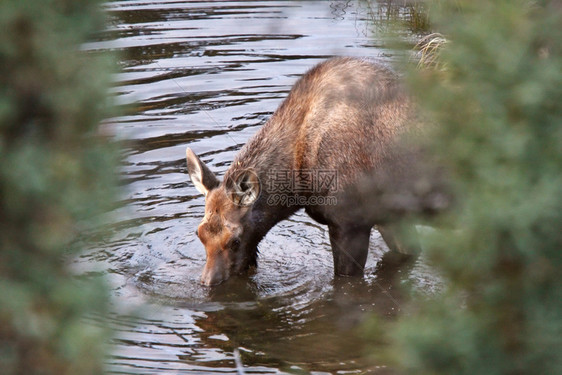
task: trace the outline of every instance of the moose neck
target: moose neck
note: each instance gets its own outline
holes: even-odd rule
[[[293,170],[297,167],[295,161],[295,140],[306,113],[306,108],[304,103],[295,99],[295,95],[292,92],[267,122],[246,144],[237,155],[233,163],[225,175],[225,179],[238,175],[241,171],[249,169],[256,173],[260,180],[261,188],[259,197],[253,205],[250,215],[252,215],[252,222],[260,234],[260,239],[278,222],[287,218],[301,207],[295,206],[290,206],[282,202],[269,199],[272,194],[278,194],[295,195],[291,189],[279,190],[269,184],[272,173],[287,173],[291,176]]]

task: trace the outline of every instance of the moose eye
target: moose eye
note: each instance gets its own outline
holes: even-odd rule
[[[230,241],[229,246],[229,248],[233,250],[237,250],[240,245],[240,239],[238,238],[234,238]]]

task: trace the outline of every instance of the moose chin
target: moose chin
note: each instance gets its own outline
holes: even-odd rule
[[[273,226],[303,208],[315,221],[328,226],[336,276],[362,276],[366,262],[371,228],[376,226],[391,251],[415,255],[421,250],[415,236],[415,225],[404,223],[403,218],[436,213],[448,207],[451,201],[441,169],[432,165],[422,147],[411,141],[425,132],[423,122],[397,76],[389,69],[365,59],[339,57],[330,59],[312,68],[295,83],[288,96],[262,128],[242,148],[221,182],[190,148],[186,150],[188,173],[197,190],[205,195],[205,215],[196,232],[206,249],[206,261],[201,280],[204,285],[216,285],[257,265],[258,244]]]

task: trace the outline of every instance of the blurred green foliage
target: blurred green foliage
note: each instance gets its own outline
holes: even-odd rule
[[[369,19],[374,28],[375,34],[386,33],[390,31],[397,32],[403,37],[407,37],[412,34],[425,34],[431,29],[431,25],[428,15],[427,2],[422,0],[358,0],[358,10],[362,17]]]
[[[419,297],[413,301],[410,312],[403,317],[390,334],[395,343],[392,356],[406,374],[562,374],[562,77],[562,6],[559,1],[499,0],[440,0],[429,5],[431,25],[447,38],[439,55],[441,62],[436,69],[412,70],[409,75],[412,88],[427,116],[437,124],[430,146],[450,170],[458,195],[459,207],[442,219],[458,229],[454,230],[438,230],[429,235],[426,251],[428,258],[445,277],[447,289],[437,297]]]
[[[100,339],[106,336],[104,330],[84,321],[85,316],[101,316],[107,307],[106,290],[102,283],[77,280],[68,269],[65,261],[79,250],[75,244],[82,235],[96,226],[101,214],[113,199],[115,180],[115,154],[99,135],[98,124],[107,113],[108,60],[79,50],[80,46],[102,27],[104,22],[98,0],[1,0],[0,6],[0,147],[0,373],[4,375],[19,374],[87,374],[102,373],[103,350]]]

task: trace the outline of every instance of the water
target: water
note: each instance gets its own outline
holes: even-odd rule
[[[410,270],[382,265],[381,259],[387,249],[377,232],[373,231],[364,281],[334,280],[327,229],[300,213],[275,227],[260,244],[259,271],[245,280],[235,280],[212,290],[198,284],[205,258],[205,251],[194,232],[204,212],[204,200],[189,181],[185,164],[185,147],[190,146],[217,174],[222,175],[242,145],[257,131],[286,95],[297,78],[315,64],[333,55],[369,56],[387,64],[393,53],[380,47],[368,31],[367,12],[352,1],[253,1],[149,1],[107,2],[110,27],[97,41],[84,46],[88,50],[118,50],[121,71],[115,78],[114,95],[126,114],[103,123],[102,130],[124,143],[123,179],[126,183],[122,206],[107,218],[113,230],[111,240],[89,249],[73,264],[78,272],[107,275],[111,283],[114,309],[109,323],[115,333],[106,367],[111,374],[237,374],[234,352],[237,348],[246,374],[312,373],[317,374],[393,373],[386,364],[370,356],[385,344],[365,344],[363,322],[371,315],[390,320],[400,312],[402,297],[396,285],[408,280],[429,293],[438,285],[437,279],[421,260]]]

